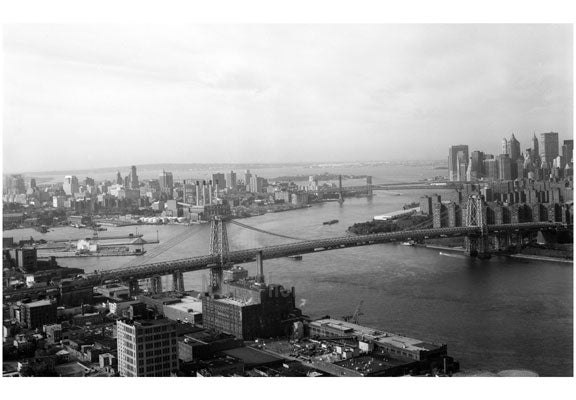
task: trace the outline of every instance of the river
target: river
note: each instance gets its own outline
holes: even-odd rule
[[[459,361],[464,370],[486,370],[494,372],[509,369],[529,369],[543,376],[573,376],[573,264],[494,257],[489,260],[478,260],[460,254],[394,244],[381,244],[331,251],[304,256],[302,262],[285,259],[265,261],[266,281],[296,287],[297,301],[304,313],[314,318],[330,315],[337,318],[352,313],[359,302],[363,301],[361,324],[425,340],[447,343],[449,354]],[[347,199],[342,206],[334,202],[317,205],[306,209],[264,215],[241,220],[246,224],[265,230],[303,239],[342,236],[351,224],[371,219],[375,215],[400,209],[402,205],[418,199],[424,190],[405,190],[400,196],[377,190],[374,199]],[[171,225],[136,227],[147,239],[154,240],[158,236],[161,243],[187,230],[194,231],[191,238],[154,259],[155,261],[207,254],[209,243],[209,224],[188,226]],[[231,225],[228,229],[231,250],[288,242],[287,240],[247,230]],[[103,257],[83,259],[60,259],[60,265],[84,268],[86,272],[116,268],[135,257]],[[58,228],[46,234],[26,229],[3,232],[3,236],[13,236],[16,240],[29,237],[51,239],[92,235],[91,231],[72,228]],[[186,289],[201,289],[206,279],[207,271],[184,274]],[[101,236],[123,233],[135,233],[136,226],[101,231]],[[339,219],[339,224],[323,225],[323,220]],[[448,190],[437,190],[446,198],[452,196]],[[247,264],[251,273],[255,273],[255,265]],[[146,249],[151,251],[156,245],[149,245]]]

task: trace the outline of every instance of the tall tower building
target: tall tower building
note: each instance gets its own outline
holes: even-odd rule
[[[118,372],[121,376],[138,377],[149,377],[170,376],[171,372],[178,370],[178,346],[175,322],[164,319],[159,320],[117,321]]]
[[[553,161],[559,154],[559,147],[558,132],[549,132],[547,133],[540,133],[540,156],[542,161],[546,161],[551,166]]]
[[[79,185],[78,180],[76,176],[65,176],[64,181],[63,188],[66,194],[69,195],[74,195],[75,193],[79,193]]]
[[[565,140],[563,141],[562,152],[562,156],[563,156],[566,163],[571,163],[573,158],[573,140]]]
[[[508,154],[502,154],[497,157],[498,167],[498,180],[512,180],[512,169],[511,160]]]
[[[511,161],[514,162],[520,158],[521,154],[520,145],[520,143],[515,137],[513,133],[510,139],[507,143],[507,149],[506,154],[509,154],[510,156]]]
[[[218,190],[221,190],[227,187],[226,184],[227,184],[225,176],[223,173],[216,173],[212,175],[212,181],[215,188],[217,184]]]
[[[540,152],[539,151],[539,142],[534,132],[534,135],[532,139],[532,144],[533,154],[535,157],[539,157]]]
[[[130,188],[133,189],[138,189],[139,187],[139,179],[138,179],[136,166],[132,166],[131,168],[130,177]]]
[[[509,149],[507,140],[504,137],[501,142],[501,154],[508,154],[508,149]]]
[[[234,190],[238,189],[237,188],[236,177],[236,173],[233,171],[229,172],[231,173],[227,173],[225,177],[227,188]]]
[[[245,175],[245,182],[246,190],[250,191],[250,186],[252,174],[251,175],[250,170],[246,170]]]
[[[469,167],[470,171],[470,175],[469,180],[475,180],[480,178],[484,176],[483,165],[484,157],[484,153],[480,151],[473,151],[471,154]]]
[[[121,175],[120,171],[117,171],[116,182],[116,184],[121,185],[123,185],[124,181]]]
[[[468,152],[468,145],[458,145],[452,146],[449,149],[448,165],[449,169],[449,181],[458,181],[459,170],[458,153],[461,152],[461,158],[463,157],[466,163],[469,157]],[[465,169],[464,172],[461,176],[465,176]]]
[[[173,176],[171,172],[167,172],[163,170],[163,171],[159,176],[159,180],[160,190],[170,195],[172,194],[173,188]]]

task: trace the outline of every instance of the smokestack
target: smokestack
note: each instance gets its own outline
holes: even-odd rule
[[[264,279],[263,262],[262,255],[262,251],[259,251],[257,254],[256,259],[258,271],[257,280],[257,282],[262,283],[266,282],[265,281]]]
[[[209,180],[209,204],[212,204],[212,180]]]
[[[202,182],[202,191],[203,205],[206,205],[206,182],[204,179]]]
[[[199,204],[200,200],[199,191],[199,182],[197,179],[196,184],[196,206],[197,206],[201,205]]]

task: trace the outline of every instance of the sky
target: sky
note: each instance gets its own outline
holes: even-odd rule
[[[325,162],[447,159],[450,145],[467,144],[473,149],[498,154],[501,139],[514,133],[525,150],[534,132],[559,131],[560,140],[573,138],[573,49],[571,25],[521,24],[404,25],[400,24],[236,25],[75,25],[4,24],[3,62],[4,74],[3,169],[5,173],[63,170],[163,163],[213,163]]]

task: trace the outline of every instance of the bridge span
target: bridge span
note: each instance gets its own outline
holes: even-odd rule
[[[362,235],[357,235],[302,241],[292,243],[226,252],[226,262],[237,264],[255,261],[259,253],[263,260],[354,247],[399,241],[456,236],[477,237],[485,235],[493,235],[526,232],[553,229],[551,230],[566,229],[565,224],[553,222],[539,222],[498,225],[456,227],[408,230],[396,232]],[[187,272],[210,269],[222,264],[222,254],[210,254],[195,257],[123,267],[112,270],[88,274],[74,283],[78,287],[86,287],[100,285],[107,281],[117,280],[135,283],[139,280],[152,278],[158,281],[161,276],[172,275],[177,284],[183,287],[182,274]],[[14,300],[40,294],[56,294],[58,287],[54,286],[14,290],[4,290],[3,295],[4,299]]]
[[[449,236],[474,235],[481,235],[481,227],[455,227],[451,228],[438,228],[363,235],[352,235],[348,236],[313,240],[229,252],[226,259],[232,263],[243,263],[255,261],[257,254],[261,253],[263,260],[286,257],[292,255],[305,254],[338,249],[413,239],[435,238]],[[205,269],[219,262],[219,255],[205,255],[163,262],[145,264],[87,275],[87,279],[95,279],[99,281],[114,279],[142,279],[157,275],[169,275],[175,272],[187,272]],[[541,222],[498,225],[490,225],[486,227],[488,233],[524,231],[530,231],[546,229],[557,229],[565,227],[560,223]]]

